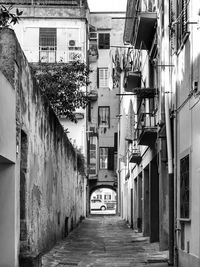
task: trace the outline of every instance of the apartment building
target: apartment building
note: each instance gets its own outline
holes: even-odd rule
[[[132,226],[150,237],[150,242],[159,241],[161,250],[169,248],[169,265],[174,262],[175,266],[199,266],[200,251],[199,210],[199,183],[198,174],[199,164],[198,160],[199,148],[199,124],[197,115],[199,111],[199,69],[200,64],[199,57],[200,50],[198,45],[199,35],[200,5],[198,1],[170,1],[166,3],[162,1],[142,1],[127,1],[126,22],[124,32],[124,42],[132,46],[127,56],[127,63],[124,69],[124,92],[123,99],[129,99],[121,101],[121,110],[124,110],[119,125],[122,133],[127,121],[123,116],[128,116],[133,126],[128,128],[128,132],[123,133],[121,137],[123,156],[118,155],[120,184],[119,189],[122,216],[129,221]],[[129,111],[127,107],[127,101],[131,101]]]
[[[47,63],[51,64],[56,63],[65,63],[74,61],[77,57],[86,62],[87,62],[88,39],[88,20],[89,12],[88,5],[86,0],[80,0],[76,1],[72,0],[63,1],[61,0],[57,1],[49,0],[45,1],[17,0],[6,0],[0,2],[3,4],[14,4],[13,9],[17,8],[21,11],[23,11],[20,22],[13,27],[18,39],[27,59],[31,63]],[[59,117],[61,123],[66,130],[70,141],[86,155],[86,110],[81,109],[77,109],[75,113],[78,123],[74,123],[65,117]]]
[[[89,192],[90,196],[96,189],[103,188],[109,188],[116,191],[117,187],[117,177],[116,173],[117,165],[118,132],[119,98],[119,78],[114,71],[115,64],[118,64],[119,55],[124,50],[123,39],[124,19],[125,13],[115,12],[111,13],[105,12],[90,12],[89,33],[89,50],[88,54],[89,58],[89,64],[91,71],[90,79],[91,83],[88,88],[90,95],[90,102],[88,108],[88,123],[87,127],[88,145],[88,164]]]

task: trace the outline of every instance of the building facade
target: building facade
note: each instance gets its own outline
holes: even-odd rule
[[[118,130],[119,100],[119,78],[114,72],[114,65],[118,64],[120,69],[119,55],[120,51],[124,49],[123,41],[124,13],[94,13],[90,12],[89,33],[89,46],[88,59],[91,72],[90,77],[91,82],[88,88],[88,92],[90,93],[90,102],[88,108],[88,123],[87,127],[88,145],[88,167],[89,189],[89,195],[91,196],[92,192],[101,187],[106,188],[110,188],[116,191],[117,185],[117,177],[116,172],[117,166]]]
[[[159,241],[161,250],[169,248],[169,263],[178,266],[199,266],[200,252],[199,209],[199,181],[198,177],[199,125],[197,115],[199,111],[199,56],[200,50],[198,45],[199,35],[199,9],[200,5],[198,1],[152,1],[142,1],[127,1],[126,22],[124,32],[124,42],[132,46],[129,50],[127,62],[122,80],[124,79],[121,112],[122,116],[119,125],[121,133],[121,152],[118,156],[119,173],[118,178],[120,182],[119,190],[121,214],[132,226],[150,237],[150,241]],[[123,129],[126,124],[134,126],[128,126],[125,134]],[[130,107],[128,111],[127,105],[128,101]]]
[[[0,243],[0,267],[41,266],[41,253],[49,249],[59,240],[65,237],[86,215],[86,191],[87,179],[83,172],[84,164],[67,137],[58,119],[49,104],[46,98],[41,96],[41,92],[37,87],[26,59],[14,33],[11,29],[1,29],[0,40],[1,49],[0,56],[0,103],[1,109],[0,122],[1,128],[0,151],[0,206],[1,210],[0,223],[0,232],[1,236]]]
[[[35,64],[40,63],[48,64],[59,63],[65,63],[73,61],[78,58],[87,63],[88,37],[88,19],[89,11],[87,1],[73,1],[69,0],[65,1],[54,1],[50,0],[46,1],[10,1],[4,0],[1,4],[15,4],[13,9],[17,8],[21,11],[23,11],[20,22],[13,27],[22,48],[28,61]],[[86,110],[81,108],[76,110],[77,123],[74,123],[65,117],[60,117],[60,120],[70,139],[74,146],[81,150],[84,155],[86,155]]]

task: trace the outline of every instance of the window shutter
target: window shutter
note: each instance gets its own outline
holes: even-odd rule
[[[97,88],[99,88],[99,68],[97,68]]]
[[[183,31],[182,34],[186,33],[187,31],[187,18],[188,16],[187,5],[186,1],[187,2],[186,0],[182,0],[183,15],[182,20],[182,25],[183,23],[182,28],[183,26],[182,31]]]
[[[175,26],[172,26],[172,24],[175,20],[175,2],[174,0],[170,0],[169,5],[170,5],[169,8],[169,16],[170,16],[169,18],[171,27],[170,28],[170,44],[172,51],[175,49],[176,49],[176,39],[175,30]]]
[[[114,170],[114,148],[113,147],[109,147],[108,150],[108,170]]]
[[[99,49],[105,48],[104,47],[104,34],[99,34]]]
[[[105,49],[110,49],[110,34],[108,33],[106,34],[105,35],[105,40],[104,41],[105,45]]]
[[[118,148],[118,134],[116,131],[114,134],[114,151],[117,152]]]

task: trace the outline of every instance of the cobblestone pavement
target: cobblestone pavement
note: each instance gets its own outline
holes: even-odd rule
[[[60,267],[70,267],[74,266],[89,267],[121,267],[132,266],[136,267],[149,266],[167,266],[167,263],[152,265],[147,263],[149,257],[159,257],[163,258],[163,253],[159,252],[157,243],[150,244],[148,238],[144,238],[141,234],[137,233],[128,227],[126,223],[119,216],[97,216],[93,215],[83,221],[74,231],[69,234],[67,238],[58,243],[53,249],[42,257],[42,267],[51,267],[55,266]]]

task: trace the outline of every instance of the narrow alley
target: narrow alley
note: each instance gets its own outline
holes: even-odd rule
[[[84,267],[88,266],[103,267],[103,266],[118,267],[135,266],[133,267],[150,266],[155,266],[159,267],[163,266],[167,266],[167,254],[163,252],[158,252],[158,243],[151,243],[150,245],[148,238],[142,237],[142,234],[136,232],[129,228],[125,221],[117,216],[104,216],[92,215],[83,221],[75,230],[71,232],[67,238],[60,242],[48,253],[42,257],[42,267],[65,266],[79,266]]]

